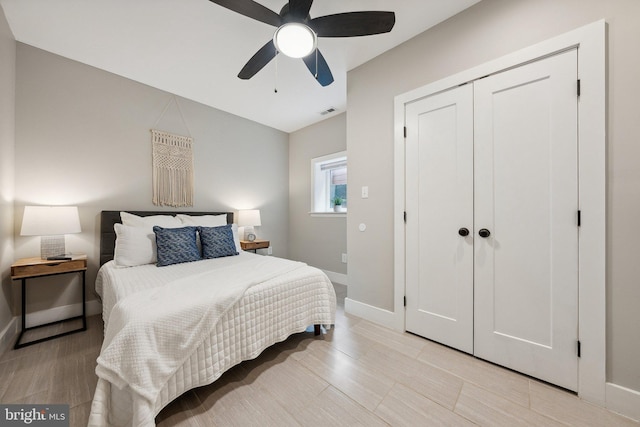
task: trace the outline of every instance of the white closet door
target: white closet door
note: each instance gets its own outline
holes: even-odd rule
[[[474,84],[475,138],[475,272],[475,355],[572,390],[577,390],[578,242],[577,213],[578,206],[577,155],[577,52],[573,50],[479,80]],[[482,228],[490,231],[490,236],[485,238],[478,236]]]
[[[406,238],[406,330],[467,352],[473,353],[473,97],[472,85],[468,84],[415,102],[406,107],[407,138],[406,143],[406,195],[407,215]],[[459,234],[461,228],[467,228],[469,235],[464,237]]]

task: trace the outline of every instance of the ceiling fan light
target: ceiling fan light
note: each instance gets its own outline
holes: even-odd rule
[[[298,23],[287,23],[278,28],[274,35],[274,42],[277,50],[288,57],[297,58],[302,58],[307,56],[315,50],[317,45],[317,37],[314,31],[306,25]]]

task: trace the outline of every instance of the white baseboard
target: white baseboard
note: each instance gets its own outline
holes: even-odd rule
[[[606,405],[609,410],[620,414],[636,421],[640,421],[640,392],[611,383],[606,383]]]
[[[63,319],[81,315],[82,313],[82,305],[80,303],[58,307],[27,314],[27,326],[30,327],[57,321]],[[17,316],[12,318],[8,325],[0,333],[0,355],[4,354],[7,350],[13,346],[18,333],[21,327],[21,317]],[[96,300],[86,301],[86,315],[89,316],[100,314],[102,313],[102,306],[100,302]]]
[[[348,277],[346,274],[338,273],[326,270],[322,270],[332,282],[348,286]]]
[[[8,349],[12,347],[17,336],[18,326],[18,322],[16,317],[13,317],[9,323],[0,334],[0,355],[4,354]]]
[[[27,327],[31,327],[57,321],[63,319],[82,315],[82,306],[81,302],[76,304],[73,304],[40,311],[27,314],[26,319]],[[99,314],[102,312],[102,307],[100,302],[96,300],[86,301],[86,312],[87,316]]]
[[[346,313],[360,317],[364,319],[391,329],[396,329],[396,314],[393,312],[366,304],[349,298],[345,298],[345,311]]]

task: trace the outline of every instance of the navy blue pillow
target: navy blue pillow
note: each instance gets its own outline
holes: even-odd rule
[[[188,262],[201,260],[200,252],[196,243],[196,234],[197,228],[192,226],[180,228],[165,228],[158,226],[154,226],[153,230],[156,236],[157,256],[157,267]]]
[[[203,251],[203,258],[208,259],[215,258],[238,255],[236,248],[232,229],[232,225],[223,225],[225,226],[211,227],[198,227]]]

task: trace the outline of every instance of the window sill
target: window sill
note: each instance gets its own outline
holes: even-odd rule
[[[309,212],[310,216],[313,217],[344,217],[348,216],[346,211],[344,212]]]

